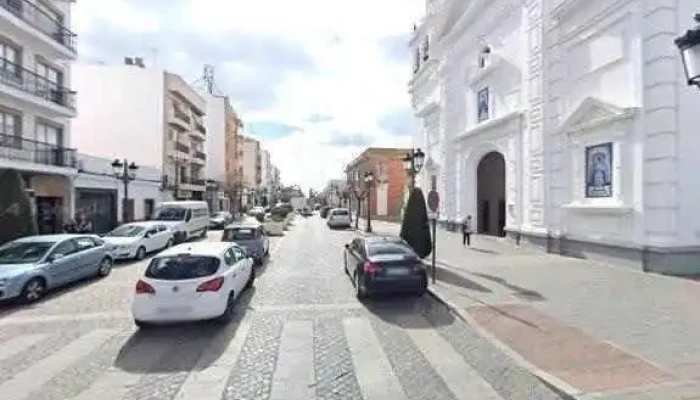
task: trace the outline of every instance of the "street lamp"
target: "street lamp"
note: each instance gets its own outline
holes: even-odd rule
[[[406,153],[402,159],[404,166],[405,170],[409,176],[410,180],[409,188],[413,189],[415,186],[415,178],[422,168],[424,163],[425,157],[425,153],[419,149],[411,149],[409,153]]]
[[[364,180],[367,196],[367,218],[366,233],[372,233],[371,222],[371,189],[374,182],[374,177],[373,172],[369,171],[364,174]]]
[[[699,24],[693,29],[689,30],[682,36],[675,39],[674,41],[681,54],[688,85],[696,85],[700,90],[700,13],[694,15],[694,20]]]
[[[123,161],[116,159],[111,164],[115,177],[122,182],[124,188],[122,210],[122,222],[124,223],[129,222],[128,203],[129,198],[128,187],[130,182],[136,179],[136,172],[139,167],[133,162],[129,163],[125,158]]]

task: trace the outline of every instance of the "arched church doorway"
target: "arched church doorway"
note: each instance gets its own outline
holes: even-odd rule
[[[505,195],[505,161],[502,154],[494,151],[487,154],[480,160],[477,170],[477,205],[478,209],[477,224],[477,232],[483,234],[498,236],[505,236],[504,230],[506,218]]]

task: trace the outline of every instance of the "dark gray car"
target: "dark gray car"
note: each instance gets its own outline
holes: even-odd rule
[[[250,221],[232,224],[225,227],[223,232],[221,241],[228,242],[234,242],[246,249],[248,253],[255,261],[259,265],[263,263],[265,257],[269,256],[269,238],[265,233],[261,223]]]

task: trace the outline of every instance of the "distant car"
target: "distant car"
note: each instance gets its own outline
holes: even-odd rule
[[[303,207],[301,211],[301,215],[305,217],[308,217],[313,215],[313,211],[309,208],[307,207]]]
[[[236,301],[243,291],[252,287],[255,277],[252,259],[248,258],[243,248],[233,243],[211,242],[198,242],[177,245],[154,257],[145,271],[143,276],[136,284],[132,313],[136,325],[141,328],[147,327],[152,323],[175,322],[215,319],[226,322],[232,318]]]
[[[332,207],[329,206],[325,206],[321,207],[319,214],[321,218],[327,218],[327,216]]]
[[[347,209],[341,208],[337,208],[329,211],[327,217],[327,226],[332,229],[337,228],[351,228],[351,220],[350,213]]]
[[[31,236],[17,239],[0,246],[0,300],[18,298],[27,303],[36,301],[43,297],[47,291],[92,276],[105,277],[111,273],[113,262],[113,258],[110,252],[111,247],[98,237],[93,235],[65,234]]]
[[[149,253],[171,247],[174,243],[174,232],[163,223],[155,221],[147,221],[130,223],[120,226],[107,234],[103,238],[104,241],[113,246],[112,254],[116,260],[129,259],[142,260]]]
[[[351,243],[345,245],[344,256],[344,270],[352,278],[357,297],[363,299],[375,293],[404,292],[414,292],[420,295],[425,293],[428,283],[427,270],[419,257],[408,244],[399,237],[391,236],[372,236],[353,239]]]
[[[222,229],[233,221],[233,215],[229,212],[225,211],[221,211],[216,213],[210,217],[209,225],[209,229]]]
[[[221,240],[223,242],[234,242],[243,247],[254,260],[257,265],[261,265],[264,261],[265,257],[269,256],[269,251],[270,241],[261,224],[257,221],[253,220],[249,220],[242,223],[237,223],[227,226],[224,230]]]

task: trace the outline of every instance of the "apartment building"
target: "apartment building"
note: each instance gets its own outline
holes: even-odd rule
[[[241,134],[243,127],[243,122],[233,108],[229,108],[226,114],[225,158],[225,182],[226,190],[232,202],[232,210],[238,212],[242,203],[243,174],[242,165],[242,156],[243,152],[242,147]]]
[[[246,136],[241,136],[242,152],[242,182],[245,194],[246,192],[244,203],[250,205],[256,204],[256,197],[261,186],[262,180],[262,153],[259,140]]]
[[[407,190],[407,176],[403,164],[403,158],[410,149],[400,148],[368,148],[346,166],[346,181],[350,190],[354,189],[356,193],[369,192],[369,198],[365,196],[359,205],[361,212],[365,214],[369,203],[371,215],[381,219],[397,221],[401,219]],[[366,172],[372,172],[374,180],[369,190],[365,185],[363,177]],[[351,194],[350,199],[351,206],[355,211],[358,206],[357,197]]]
[[[38,226],[41,233],[59,232],[65,219],[73,214],[72,178],[77,174],[75,149],[71,148],[71,121],[76,115],[76,92],[70,88],[71,65],[76,58],[76,35],[69,29],[72,2],[41,0],[0,1],[0,169],[14,169],[19,171],[24,179],[29,193],[34,199]]]
[[[204,96],[207,106],[205,118],[205,124],[207,131],[207,139],[205,144],[207,160],[206,167],[207,190],[206,199],[212,212],[223,211],[232,211],[232,202],[235,198],[236,179],[235,175],[237,170],[238,158],[236,147],[239,130],[242,124],[231,104],[228,96],[216,96],[205,92]]]
[[[124,65],[75,65],[72,78],[75,86],[84,92],[84,97],[78,99],[80,114],[74,121],[73,132],[73,144],[81,149],[81,153],[107,158],[126,159],[139,165],[154,167],[163,170],[164,199],[184,199],[203,200],[205,196],[207,157],[205,147],[207,132],[204,121],[206,110],[206,100],[194,90],[177,74],[157,69],[145,67],[141,59],[126,58]]]

